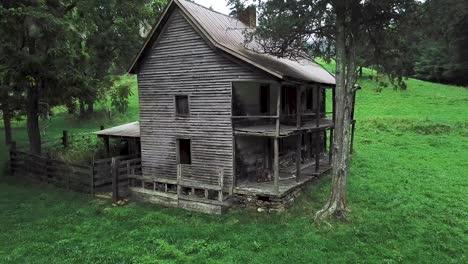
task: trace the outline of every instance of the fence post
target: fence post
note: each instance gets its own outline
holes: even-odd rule
[[[181,195],[182,191],[182,186],[179,184],[181,184],[182,174],[182,166],[183,165],[179,164],[177,166],[177,199],[178,199],[177,201],[179,205],[179,196]]]
[[[63,132],[62,143],[64,148],[67,148],[69,144],[69,139],[68,132],[67,130],[63,130]]]
[[[9,168],[9,173],[12,177],[13,176],[15,172],[15,168],[14,168],[16,164],[14,164],[16,161],[16,142],[14,141],[12,141],[10,145],[10,149],[9,153],[10,157]]]
[[[114,157],[113,156],[111,163],[112,181],[112,195],[113,203],[117,203],[119,199],[118,194],[118,159]]]
[[[94,168],[95,162],[95,156],[93,155],[91,163],[90,176],[91,180],[90,185],[90,192],[91,196],[95,197],[94,196],[95,191],[94,188],[95,183],[94,180],[94,170],[95,166]]]
[[[219,170],[219,185],[221,189],[218,193],[218,200],[222,202],[223,200],[223,194],[224,178],[224,171],[221,167]]]

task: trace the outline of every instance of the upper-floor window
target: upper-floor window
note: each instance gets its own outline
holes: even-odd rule
[[[175,98],[175,106],[176,116],[188,116],[190,111],[189,108],[189,99],[187,95],[176,95]]]

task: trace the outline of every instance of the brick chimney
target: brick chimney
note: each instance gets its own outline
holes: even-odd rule
[[[257,15],[256,12],[256,7],[253,5],[252,5],[240,11],[238,15],[238,19],[249,27],[251,28],[255,28],[256,26]]]

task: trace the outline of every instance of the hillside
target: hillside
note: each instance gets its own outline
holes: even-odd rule
[[[357,122],[356,143],[349,182],[348,201],[352,211],[348,222],[317,226],[312,221],[313,214],[325,202],[329,187],[329,178],[323,178],[312,185],[291,210],[282,215],[235,211],[222,216],[210,216],[144,204],[133,204],[123,207],[112,207],[108,201],[91,200],[85,195],[67,193],[47,187],[23,185],[7,180],[0,184],[0,263],[114,262],[137,263],[152,263],[157,260],[184,262],[200,262],[210,258],[213,263],[278,263],[283,262],[302,263],[321,262],[344,263],[357,262],[462,263],[467,261],[466,252],[468,225],[468,171],[468,89],[431,83],[410,79],[407,91],[398,91],[388,88],[378,94],[375,81],[365,78],[358,82],[364,87],[358,92],[356,115]],[[50,122],[45,122],[44,138],[57,138],[63,129],[83,133],[97,130],[100,125],[111,126],[138,119],[138,99],[136,95],[131,98],[130,111],[125,115],[114,115],[110,121],[102,113],[91,120],[81,121],[59,110]],[[14,137],[18,142],[26,139],[24,123],[15,123]],[[0,158],[6,160],[6,151],[2,146]],[[0,139],[3,143],[3,130]]]

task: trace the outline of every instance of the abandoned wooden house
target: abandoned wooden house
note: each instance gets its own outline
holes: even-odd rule
[[[221,213],[235,201],[248,206],[261,207],[268,210],[281,210],[291,202],[304,184],[330,169],[330,146],[332,142],[334,110],[334,76],[308,58],[295,59],[279,58],[261,52],[256,42],[246,42],[245,32],[256,26],[256,10],[251,6],[235,18],[214,11],[186,0],[173,0],[169,4],[159,21],[152,30],[146,42],[128,72],[138,75],[140,108],[139,133],[141,145],[142,175],[131,175],[131,193],[135,198],[210,213]]]

